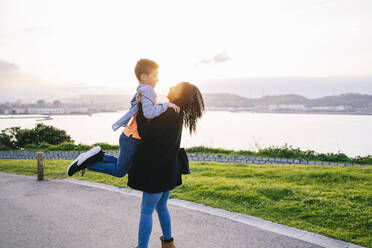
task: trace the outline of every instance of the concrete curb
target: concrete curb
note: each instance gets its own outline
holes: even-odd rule
[[[205,205],[183,200],[172,198],[168,202],[172,205],[194,210],[235,221],[265,230],[283,235],[303,241],[316,245],[328,248],[365,248],[365,247],[331,238],[318,234],[280,224],[265,220],[255,217],[211,207]],[[86,186],[103,189],[116,192],[139,197],[143,196],[141,191],[134,190],[127,188],[120,188],[115,186],[99,183],[68,178],[66,179],[50,179],[68,183],[73,183]]]

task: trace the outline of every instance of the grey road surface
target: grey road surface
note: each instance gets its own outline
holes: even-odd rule
[[[7,248],[102,248],[131,248],[136,246],[140,207],[140,197],[133,196],[97,188],[54,180],[37,181],[35,177],[8,174],[0,172],[0,248]],[[309,243],[220,217],[177,206],[169,205],[172,222],[172,230],[177,248],[238,248],[259,247],[292,248],[321,247]],[[156,213],[153,214],[154,223],[149,248],[161,248],[159,239],[161,232]]]

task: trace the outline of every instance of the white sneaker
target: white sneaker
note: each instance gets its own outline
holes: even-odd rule
[[[79,156],[77,165],[80,166],[82,164],[88,159],[97,154],[101,152],[102,150],[100,146],[96,146],[92,148],[88,151],[84,153],[83,153]]]
[[[79,172],[79,169],[77,165],[78,160],[79,160],[82,155],[81,153],[68,167],[66,173],[66,174],[68,177],[73,176],[78,170]]]

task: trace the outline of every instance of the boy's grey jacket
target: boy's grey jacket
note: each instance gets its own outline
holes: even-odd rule
[[[139,83],[135,94],[131,100],[131,107],[128,112],[124,115],[112,125],[112,129],[115,131],[121,127],[127,126],[130,120],[139,109],[136,99],[138,92],[142,93],[141,101],[142,105],[143,114],[145,118],[150,119],[154,118],[158,116],[166,111],[168,107],[167,103],[162,103],[155,105],[156,93],[153,87],[145,84]]]

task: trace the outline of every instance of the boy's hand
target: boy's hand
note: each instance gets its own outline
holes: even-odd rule
[[[173,103],[168,102],[170,103],[168,103],[168,108],[173,108],[177,114],[178,113],[180,112],[180,107]]]
[[[136,98],[137,104],[141,103],[142,92],[140,90],[137,94]]]

